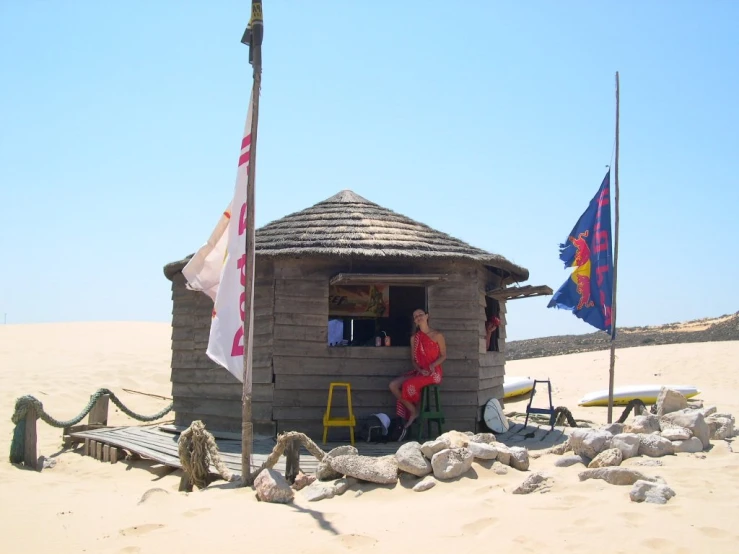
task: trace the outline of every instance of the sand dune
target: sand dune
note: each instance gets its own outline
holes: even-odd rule
[[[578,468],[554,468],[551,454],[532,461],[531,471],[548,470],[555,481],[550,493],[519,496],[510,493],[526,476],[514,470],[500,476],[478,463],[467,476],[420,494],[410,491],[413,481],[404,478],[395,488],[363,487],[364,493],[357,497],[356,488],[339,497],[315,503],[305,502],[298,493],[294,506],[259,504],[251,491],[217,483],[204,492],[178,493],[179,474],[147,462],[104,464],[71,452],[56,456],[57,466],[39,473],[16,468],[6,461],[13,425],[9,422],[16,396],[33,393],[56,418],[73,417],[97,387],[108,386],[136,411],[152,414],[167,402],[123,392],[124,387],[169,396],[169,324],[152,323],[82,323],[0,326],[0,430],[0,501],[3,506],[4,552],[113,552],[117,553],[198,551],[241,552],[255,547],[273,552],[434,552],[488,548],[503,552],[735,552],[738,538],[736,491],[739,485],[739,457],[721,440],[704,457],[685,454],[663,458],[663,467],[640,467],[648,475],[661,475],[678,494],[667,505],[635,504],[628,499],[629,487],[615,487],[600,481],[578,482]],[[739,341],[626,349],[618,353],[617,384],[660,382],[696,384],[703,391],[699,398],[739,416]],[[507,366],[509,374],[552,378],[556,405],[568,406],[578,418],[605,421],[605,409],[577,407],[577,400],[588,391],[607,386],[608,355],[607,351],[512,362]],[[48,456],[60,451],[60,431],[39,424],[39,453]],[[131,420],[111,409],[111,422],[125,424]],[[525,403],[511,403],[505,409],[523,411]]]

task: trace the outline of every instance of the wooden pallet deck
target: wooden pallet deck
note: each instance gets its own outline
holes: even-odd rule
[[[100,444],[125,450],[168,466],[181,469],[178,453],[179,430],[172,426],[150,425],[148,426],[112,427],[81,431],[70,434],[73,439],[94,441]],[[241,440],[234,434],[226,433],[215,438],[222,459],[227,467],[235,473],[241,473]],[[256,469],[266,460],[276,443],[273,438],[254,437],[253,445],[252,468]],[[395,453],[399,444],[395,443],[381,444],[355,442],[360,454],[370,456],[383,456]],[[304,473],[314,473],[318,460],[301,448],[300,467]],[[275,466],[276,471],[285,472],[285,459],[283,455]],[[329,443],[325,445],[317,443],[325,451],[347,443]],[[211,468],[214,473],[216,468]]]

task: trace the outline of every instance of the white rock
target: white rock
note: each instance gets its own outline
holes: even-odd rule
[[[430,462],[424,456],[421,451],[421,445],[417,442],[409,442],[402,445],[398,450],[395,456],[397,461],[399,470],[409,473],[416,476],[422,477],[429,474],[432,470]]]
[[[617,466],[621,464],[623,458],[621,451],[617,448],[610,448],[612,449],[605,450],[599,454],[588,464],[588,468],[595,468]]]
[[[526,448],[520,447],[511,447],[510,449],[511,453],[509,462],[511,467],[520,471],[527,471],[530,465],[528,451]]]
[[[680,411],[667,414],[662,417],[660,421],[663,426],[675,426],[687,428],[692,432],[693,436],[700,439],[705,449],[710,445],[710,430],[701,411],[697,410],[686,409]]]
[[[416,492],[421,492],[426,491],[432,488],[436,485],[436,481],[433,476],[428,475],[413,486],[412,490]]]
[[[302,490],[302,495],[308,502],[313,502],[331,498],[337,493],[333,484],[319,481],[316,481]]]
[[[655,415],[649,414],[634,417],[632,421],[624,426],[624,432],[626,433],[643,434],[660,433],[660,421]]]
[[[457,431],[452,430],[447,432],[440,435],[439,439],[446,440],[450,444],[450,448],[461,448],[465,447],[469,444],[471,437],[470,435]]]
[[[320,481],[332,481],[343,476],[334,470],[333,470],[329,462],[331,457],[346,455],[358,455],[358,451],[354,446],[347,445],[337,447],[328,452],[325,458],[317,463],[316,476]]]
[[[470,437],[470,443],[478,443],[491,444],[496,442],[496,436],[492,433],[479,433]]]
[[[496,459],[502,464],[506,466],[510,466],[510,462],[511,452],[510,448],[500,442],[499,444],[496,444],[496,449],[498,453]]]
[[[613,437],[611,444],[612,448],[617,448],[621,451],[623,460],[637,456],[640,442],[639,435],[631,433],[623,433]]]
[[[676,494],[673,489],[664,484],[660,484],[641,480],[635,482],[630,492],[630,499],[635,502],[643,502],[660,504],[664,504]]]
[[[421,451],[425,458],[429,460],[438,452],[445,449],[451,448],[451,444],[449,440],[445,438],[440,437],[435,440],[425,442],[421,447]]]
[[[556,460],[554,464],[557,467],[569,467],[577,464],[581,464],[587,466],[589,462],[587,459],[577,455],[571,455],[567,456],[564,456]]]
[[[714,414],[705,419],[709,427],[710,437],[713,440],[722,440],[733,437],[734,432],[734,417],[729,414]]]
[[[350,478],[342,478],[337,480],[333,482],[334,491],[336,495],[342,495],[348,490],[352,483],[357,481],[353,478],[349,477]]]
[[[696,437],[691,437],[690,439],[681,441],[672,441],[675,453],[695,453],[703,451],[703,445],[701,441]]]
[[[716,413],[717,411],[717,407],[715,406],[709,406],[711,407],[704,408],[700,410],[704,417],[705,418]]]
[[[639,455],[649,456],[650,457],[662,457],[662,456],[674,454],[674,448],[671,441],[658,435],[652,434],[639,434],[640,441],[639,450]]]
[[[517,488],[513,490],[512,494],[529,494],[538,490],[544,493],[544,489],[549,489],[551,485],[550,479],[545,475],[541,473],[533,473],[526,478]]]
[[[380,484],[393,484],[397,482],[398,474],[398,464],[395,455],[379,457],[343,455],[341,456],[331,457],[329,461],[332,469],[341,474],[353,477],[359,480]]]
[[[601,452],[611,447],[611,443],[613,435],[605,431],[589,429],[578,429],[574,430],[570,436],[570,442],[574,454],[583,456],[590,459],[595,458]]]
[[[467,447],[467,448],[475,459],[488,460],[492,460],[496,459],[498,452],[495,446],[486,443],[470,442]]]
[[[440,480],[444,480],[453,479],[465,473],[471,468],[473,460],[472,454],[465,448],[455,448],[443,450],[435,454],[431,460],[434,476]]]
[[[552,447],[549,449],[549,453],[557,455],[562,455],[571,450],[571,445],[569,436],[566,441],[562,443]]]
[[[692,437],[692,432],[686,428],[678,427],[666,427],[661,431],[660,435],[668,440],[673,441],[680,441],[687,440]]]
[[[655,481],[656,479],[650,478],[635,470],[623,467],[603,467],[605,468],[587,469],[577,474],[581,482],[590,479],[600,479],[604,480],[610,484],[622,486],[634,484],[637,480]]]
[[[624,432],[625,425],[623,423],[616,422],[604,425],[601,427],[601,430],[608,432],[615,436],[616,435]]]
[[[656,402],[657,417],[684,409],[688,407],[687,398],[679,392],[662,386]]]
[[[284,477],[278,472],[272,469],[264,469],[259,474],[254,481],[254,485],[258,498],[262,501],[273,503],[288,503],[292,501],[294,497],[294,492]]]

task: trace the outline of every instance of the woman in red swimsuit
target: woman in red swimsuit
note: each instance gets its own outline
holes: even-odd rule
[[[413,366],[413,370],[397,378],[391,382],[389,388],[397,400],[397,414],[406,421],[404,427],[406,431],[418,416],[418,405],[420,401],[422,388],[429,385],[441,383],[443,373],[441,365],[446,358],[446,347],[444,337],[440,332],[429,327],[428,320],[428,314],[422,309],[416,309],[413,314],[413,318],[416,329],[411,341],[411,359]],[[404,430],[400,440],[406,435]]]

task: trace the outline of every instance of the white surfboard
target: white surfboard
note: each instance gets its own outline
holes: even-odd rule
[[[623,386],[614,388],[614,405],[622,406],[635,399],[639,399],[646,404],[652,404],[656,403],[660,390],[663,386],[681,393],[687,398],[690,398],[700,394],[700,390],[691,385],[664,385],[648,384],[644,385]],[[579,402],[579,406],[589,407],[592,406],[608,406],[609,391],[605,389],[586,394]]]
[[[510,398],[526,394],[533,389],[534,379],[529,377],[511,376],[506,375],[504,378],[504,398]]]
[[[493,398],[487,402],[484,411],[483,418],[487,427],[495,433],[504,433],[508,431],[509,427],[509,423],[498,400]]]

